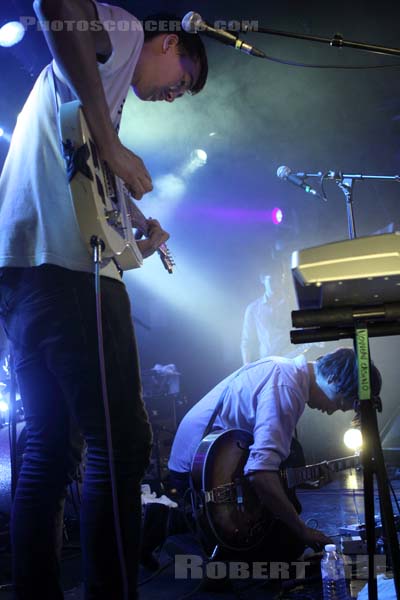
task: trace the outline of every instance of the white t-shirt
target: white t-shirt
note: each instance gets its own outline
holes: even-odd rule
[[[281,462],[289,456],[291,442],[297,423],[303,412],[309,396],[310,381],[306,358],[302,355],[292,359],[269,357],[246,365],[225,379],[214,388],[187,413],[179,425],[173,444],[168,467],[179,472],[187,472],[191,470],[191,464],[206,427],[221,395],[224,395],[222,408],[213,426],[224,429],[237,428],[243,429],[253,434],[254,438],[244,472],[259,470],[278,470]]]
[[[61,151],[56,99],[54,91],[53,68],[56,78],[59,104],[77,99],[53,60],[40,74],[18,118],[0,180],[0,266],[29,267],[48,263],[79,271],[93,271],[92,259],[80,234],[69,190],[64,160]],[[118,130],[123,107],[144,41],[143,30],[138,20],[123,9],[95,2],[101,22],[109,21],[113,24],[107,28],[112,46],[112,54],[105,63],[98,65],[113,125]],[[113,277],[119,277],[114,263],[110,262],[101,273]],[[131,22],[130,27],[117,27],[120,21]]]

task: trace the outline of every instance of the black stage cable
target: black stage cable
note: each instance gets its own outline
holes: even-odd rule
[[[68,485],[68,487],[70,495],[70,501],[72,505],[76,519],[79,519],[80,511],[79,506],[80,508],[81,503],[79,497],[78,498],[78,502],[76,501],[74,488],[77,483],[75,480]]]
[[[202,579],[195,588],[189,592],[181,596],[179,596],[177,600],[185,600],[188,598],[189,598],[195,594],[200,591],[203,581]]]
[[[280,59],[276,57],[265,55],[264,59],[280,64],[297,67],[304,68],[319,69],[323,69],[364,70],[376,69],[393,68],[400,68],[400,63],[383,64],[375,65],[332,65],[310,64],[304,63],[288,60]]]
[[[142,580],[138,583],[138,587],[144,586],[155,579],[164,571],[175,562],[172,559],[168,561],[163,565],[160,565],[156,572],[155,572],[150,576]]]
[[[388,483],[393,496],[394,501],[396,505],[398,512],[399,516],[400,514],[400,507],[398,499],[392,484],[390,480],[388,478]]]
[[[204,579],[202,579],[194,589],[187,593],[183,595],[178,597],[177,600],[185,600],[189,598],[198,593],[204,593],[205,596],[216,598],[223,593],[222,590],[218,592],[213,593],[212,591],[202,590],[204,583]],[[238,600],[242,600],[241,595],[239,590],[236,590],[232,587],[229,591],[229,593],[236,597]],[[220,581],[222,580],[217,580]]]
[[[106,432],[108,454],[110,474],[114,520],[118,554],[119,558],[123,589],[123,600],[128,600],[128,593],[129,595],[127,572],[124,555],[120,522],[116,483],[113,454],[110,414],[109,407],[106,377],[103,337],[101,301],[100,267],[102,251],[105,243],[94,235],[90,240],[93,251],[94,272],[95,280],[95,292],[96,312],[98,339],[99,362],[103,402],[105,414]],[[59,100],[57,92],[57,86],[55,74],[52,67],[52,80],[56,113],[59,113]]]
[[[95,268],[95,284],[96,310],[98,338],[99,362],[103,402],[105,415],[107,445],[111,484],[113,509],[115,530],[121,573],[123,589],[123,596],[124,600],[128,600],[129,596],[129,592],[127,570],[124,554],[119,510],[112,439],[110,411],[107,387],[103,331],[102,322],[100,270],[101,260],[101,256],[104,244],[101,240],[94,236],[91,241],[93,249],[93,257]]]
[[[354,508],[357,516],[358,523],[361,524],[360,514],[357,506],[355,490],[353,488],[353,492],[352,496]]]
[[[150,582],[160,575],[160,574],[174,562],[173,560],[169,560],[163,565],[160,564],[157,570],[150,576],[142,580],[138,584],[138,588]],[[164,540],[152,551],[157,553],[157,560],[159,559],[167,538],[167,533],[169,528],[170,518],[170,510],[169,512],[167,521],[165,527],[165,535]]]
[[[188,528],[189,532],[197,539],[197,534],[198,532],[196,526],[197,522],[196,518],[193,513],[193,496],[196,492],[190,487],[185,490],[183,497],[182,506],[183,516],[185,523]],[[194,522],[191,522],[188,517],[189,511],[186,510],[187,507],[190,507],[190,513],[192,516]],[[189,495],[192,501],[188,502],[188,499]]]

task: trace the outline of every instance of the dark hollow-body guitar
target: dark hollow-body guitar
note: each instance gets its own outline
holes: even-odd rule
[[[294,559],[301,553],[304,546],[299,539],[294,536],[287,527],[272,516],[262,503],[248,477],[244,475],[244,467],[248,459],[249,449],[253,442],[253,436],[248,432],[239,428],[212,432],[204,438],[198,447],[193,461],[191,474],[193,491],[195,516],[206,553],[210,555],[216,550],[219,556],[248,556],[259,557],[259,560],[280,560],[277,554],[285,554],[286,559]],[[283,485],[288,492],[301,483],[323,479],[330,479],[329,474],[353,466],[359,462],[359,457],[354,456],[304,467],[287,468],[280,471]],[[290,492],[289,497],[293,501]]]

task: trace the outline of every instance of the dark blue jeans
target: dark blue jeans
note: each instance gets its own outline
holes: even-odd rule
[[[87,456],[81,507],[81,539],[86,600],[118,600],[123,597],[114,526],[103,405],[100,384],[95,306],[94,276],[88,273],[72,271],[51,265],[30,268],[8,268],[0,270],[0,317],[10,341],[26,417],[27,444],[12,510],[11,531],[15,592],[17,600],[57,600],[63,597],[59,579],[59,553],[62,531],[62,512],[67,484],[80,458],[81,445],[76,431],[81,432],[87,444]],[[103,327],[107,378],[119,506],[125,557],[128,572],[130,599],[136,598],[141,515],[140,496],[140,481],[148,464],[151,445],[151,430],[142,400],[137,351],[130,313],[130,302],[122,282],[102,277]]]

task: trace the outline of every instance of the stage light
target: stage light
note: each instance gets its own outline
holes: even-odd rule
[[[272,214],[272,222],[276,225],[278,225],[282,223],[283,219],[283,211],[279,208],[277,207],[273,209]]]
[[[3,400],[0,400],[0,412],[3,413],[7,412],[9,409],[8,403]]]
[[[207,163],[207,154],[204,150],[200,149],[195,149],[192,154],[193,156],[193,160],[197,161],[199,162],[201,166]]]
[[[25,30],[21,22],[16,21],[12,21],[7,23],[0,28],[0,46],[6,47],[10,47],[20,42],[23,38],[25,34]]]
[[[182,168],[179,174],[183,179],[191,175],[199,168],[204,166],[207,162],[208,158],[207,154],[204,150],[200,149],[196,149],[191,152],[189,159],[185,165]]]
[[[357,452],[361,449],[363,444],[361,431],[359,429],[351,428],[345,432],[343,440],[345,445],[350,449]]]
[[[4,140],[6,143],[10,143],[11,139],[11,134],[7,132],[4,128],[0,127],[0,141]]]

